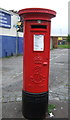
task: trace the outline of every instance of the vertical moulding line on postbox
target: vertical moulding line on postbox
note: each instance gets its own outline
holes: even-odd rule
[[[20,16],[24,19],[24,54],[23,59],[24,57],[23,66],[24,68],[23,75],[22,100],[22,112],[25,118],[30,119],[36,119],[40,120],[46,117],[46,113],[48,113],[48,90],[49,72],[49,65],[50,47],[50,32],[51,18],[55,17],[56,16],[56,12],[52,10],[48,9],[38,8],[25,8],[27,9],[23,9],[18,12]]]

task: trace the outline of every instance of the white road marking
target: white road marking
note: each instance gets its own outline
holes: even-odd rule
[[[56,59],[61,56],[63,55],[60,55],[56,57],[50,59],[50,61],[54,59]]]
[[[15,76],[14,74],[13,78],[17,77],[23,73],[24,72],[19,72],[21,73],[15,73]]]
[[[65,55],[66,54],[61,54],[55,57],[51,58],[50,59],[51,62],[53,59],[56,59],[60,57]],[[53,55],[58,55],[56,54],[55,54]],[[63,49],[62,51],[64,51]]]
[[[56,65],[65,65],[62,63],[53,63]]]

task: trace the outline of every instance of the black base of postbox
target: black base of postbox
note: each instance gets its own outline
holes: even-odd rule
[[[22,112],[24,117],[31,120],[31,119],[35,120],[34,119],[38,120],[36,119],[40,120],[46,117],[46,115],[48,112],[48,92],[40,93],[31,93],[23,91],[22,92]]]

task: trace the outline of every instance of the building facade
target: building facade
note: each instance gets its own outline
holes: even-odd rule
[[[23,32],[18,32],[17,30],[17,26],[19,19],[19,15],[10,11],[5,10],[1,8],[0,9],[0,57],[13,56],[13,55],[22,54],[23,50]]]

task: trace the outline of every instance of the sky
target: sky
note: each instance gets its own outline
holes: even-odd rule
[[[35,7],[40,8],[45,8],[53,10],[57,12],[56,17],[52,19],[51,28],[51,35],[55,35],[55,34],[60,36],[64,35],[64,36],[68,34],[68,4],[69,0],[0,0],[0,8],[2,8],[8,10],[17,10],[18,11],[25,8],[35,8],[33,7],[37,8]]]

